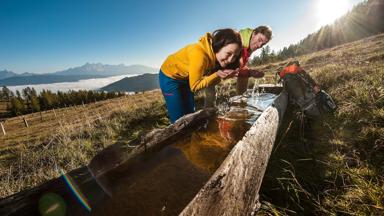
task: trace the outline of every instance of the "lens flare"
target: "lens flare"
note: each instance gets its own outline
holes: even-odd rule
[[[70,189],[73,194],[77,199],[79,202],[86,210],[91,211],[91,209],[90,205],[88,201],[84,195],[73,180],[68,174],[66,174],[61,170],[62,177],[67,185]]]

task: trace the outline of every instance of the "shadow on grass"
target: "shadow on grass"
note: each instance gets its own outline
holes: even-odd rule
[[[264,178],[260,193],[262,202],[264,203],[261,213],[272,214],[278,212],[281,214],[296,214],[313,215],[317,211],[321,210],[320,201],[321,197],[320,193],[326,184],[326,168],[320,156],[325,154],[329,154],[332,148],[314,145],[319,138],[314,127],[315,122],[300,117],[290,105],[286,112],[285,117],[279,131]],[[324,127],[323,130],[328,130]]]

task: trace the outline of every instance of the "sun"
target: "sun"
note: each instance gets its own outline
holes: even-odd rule
[[[331,23],[344,14],[349,10],[349,4],[348,0],[318,0],[317,5],[317,9],[318,26],[323,26]]]

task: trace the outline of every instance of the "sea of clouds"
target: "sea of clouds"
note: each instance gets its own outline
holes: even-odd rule
[[[126,77],[138,76],[136,75],[118,75],[120,76],[115,76],[103,78],[99,78],[80,80],[76,82],[66,82],[47,84],[26,85],[12,86],[8,86],[8,87],[11,91],[16,92],[17,89],[21,92],[22,89],[29,87],[33,87],[38,93],[42,91],[44,89],[49,90],[53,92],[62,91],[67,92],[65,91],[73,90],[77,91],[78,90],[96,90],[112,83],[120,80]]]

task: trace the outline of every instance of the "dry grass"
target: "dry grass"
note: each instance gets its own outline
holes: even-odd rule
[[[304,67],[326,91],[330,93],[338,105],[338,110],[323,121],[298,121],[291,109],[286,113],[287,117],[281,128],[281,136],[277,138],[278,145],[271,157],[261,190],[262,209],[259,215],[284,215],[288,214],[329,215],[384,215],[384,209],[384,83],[384,35],[379,35],[323,51],[298,57]],[[163,104],[153,104],[149,102],[163,98],[156,91],[152,96],[123,99],[92,105],[85,108],[80,107],[57,110],[55,118],[51,111],[42,123],[39,114],[27,116],[32,126],[22,132],[11,129],[23,127],[18,117],[7,121],[9,137],[1,140],[0,195],[2,197],[32,186],[59,175],[57,169],[62,168],[68,171],[88,163],[90,158],[106,146],[115,142],[132,139],[144,131],[154,127],[161,127],[168,123]],[[268,73],[263,82],[274,82],[274,74],[278,68],[293,59],[257,67]],[[299,132],[303,122],[305,127],[304,134]]]
[[[6,132],[5,137],[0,130],[0,160],[5,159],[10,156],[7,152],[17,151],[19,145],[27,144],[31,145],[35,143],[49,143],[52,136],[57,132],[58,128],[63,127],[79,128],[85,125],[90,125],[100,120],[107,119],[114,113],[121,110],[134,110],[152,101],[162,100],[161,93],[158,91],[146,92],[148,93],[134,95],[107,100],[85,105],[86,106],[75,106],[25,115],[7,119],[3,124]],[[27,129],[24,124],[23,117],[27,120],[29,126]]]
[[[319,52],[299,57],[302,65],[326,91],[331,94],[338,106],[337,112],[321,121],[304,121],[304,135],[300,134],[300,129],[302,122],[296,119],[286,135],[278,138],[279,146],[272,155],[262,188],[263,208],[260,215],[269,215],[304,214],[319,215],[384,215],[384,74],[384,34]],[[296,118],[295,114],[291,114],[282,127],[282,132],[286,131],[291,120]],[[286,62],[271,65],[274,69]]]
[[[2,143],[0,173],[0,197],[4,197],[39,184],[60,175],[59,170],[69,171],[88,164],[92,157],[109,145],[117,142],[124,143],[136,138],[142,133],[156,127],[163,127],[169,123],[165,115],[166,111],[160,93],[156,91],[139,95],[135,95],[124,98],[119,98],[80,107],[56,110],[56,117],[51,119],[47,117],[45,121],[33,120],[36,113],[24,117],[32,119],[33,125],[29,128],[20,128],[29,132],[16,131],[5,136],[7,143]],[[18,121],[10,118],[7,122],[9,126]],[[29,140],[31,132],[37,134]],[[11,141],[16,142],[12,146]],[[23,136],[19,137],[22,132]]]

